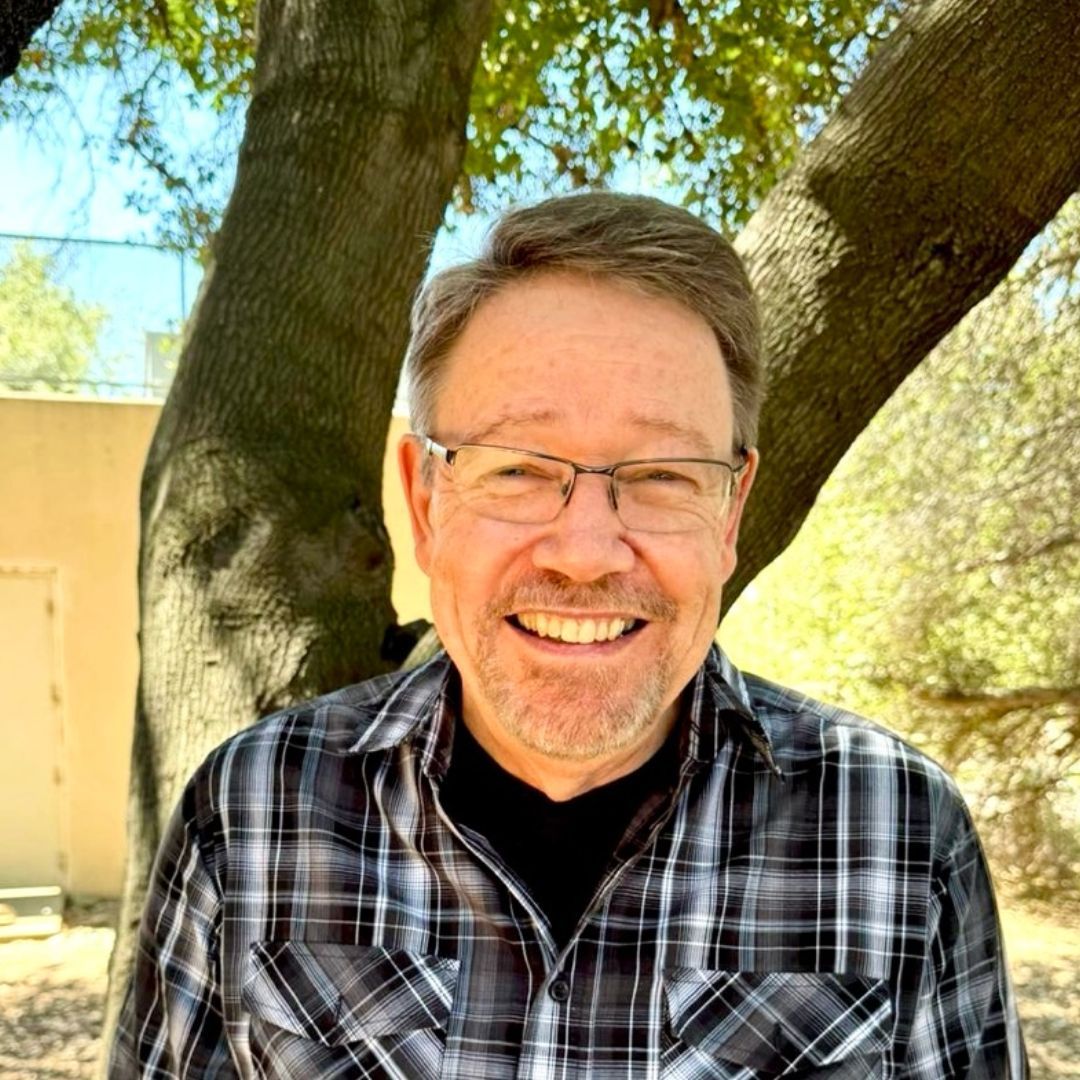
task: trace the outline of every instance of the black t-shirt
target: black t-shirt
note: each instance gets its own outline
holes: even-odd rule
[[[655,755],[632,773],[566,801],[555,801],[504,770],[482,749],[462,722],[457,722],[451,761],[442,789],[442,805],[454,820],[482,834],[528,887],[530,893],[551,922],[556,942],[563,947],[594,894],[610,858],[635,814],[653,794],[671,789],[677,770],[677,737],[674,732]]]

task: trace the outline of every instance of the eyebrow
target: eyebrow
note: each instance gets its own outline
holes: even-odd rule
[[[712,458],[716,452],[712,443],[704,434],[696,429],[672,419],[653,416],[644,413],[632,412],[628,418],[628,428],[639,428],[687,442],[703,457]],[[531,411],[507,413],[502,414],[480,428],[469,431],[461,441],[471,443],[482,442],[492,437],[500,438],[503,430],[540,424],[551,424],[565,416],[561,411],[549,408],[538,408]]]
[[[639,427],[691,443],[703,457],[712,457],[715,453],[714,447],[705,434],[696,429],[669,418],[656,417],[640,413],[632,413],[629,419],[632,426]]]
[[[462,441],[471,443],[482,442],[491,437],[498,437],[499,432],[507,428],[522,427],[537,424],[550,424],[556,422],[562,415],[559,411],[548,408],[538,408],[531,411],[516,410],[512,413],[503,413],[482,427],[468,431]]]

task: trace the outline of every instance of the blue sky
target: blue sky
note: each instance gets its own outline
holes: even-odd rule
[[[99,77],[70,88],[70,107],[56,111],[47,130],[30,136],[9,120],[0,125],[0,160],[3,164],[0,188],[0,234],[58,238],[67,238],[68,243],[36,242],[35,247],[56,256],[56,278],[75,293],[80,302],[105,306],[112,313],[101,341],[102,363],[93,374],[104,383],[97,389],[106,396],[138,393],[145,374],[146,333],[176,331],[193,303],[202,271],[196,261],[172,253],[119,244],[148,244],[158,235],[161,222],[157,213],[141,213],[128,204],[128,194],[146,184],[145,171],[124,160],[111,160],[107,148],[111,118],[98,111],[105,95]],[[474,216],[439,234],[432,263],[440,266],[474,252],[488,220]],[[0,235],[0,265],[5,262],[15,240]],[[80,240],[109,241],[109,245],[81,245]]]
[[[131,384],[97,387],[104,396],[138,392],[145,376],[146,332],[167,332],[177,330],[194,297],[201,271],[195,261],[144,247],[120,247],[117,242],[145,242],[153,239],[159,225],[154,215],[142,215],[127,204],[126,196],[142,179],[123,161],[110,161],[103,141],[110,127],[98,110],[102,95],[101,78],[88,78],[67,88],[69,106],[53,110],[47,125],[29,135],[9,119],[0,125],[0,160],[3,164],[3,182],[0,186],[0,234],[111,241],[110,246],[36,241],[33,247],[54,257],[54,279],[71,290],[80,302],[103,306],[111,313],[99,342],[100,360],[89,375],[106,383]],[[0,263],[5,262],[15,240],[0,235]]]
[[[124,162],[110,162],[101,142],[109,134],[109,120],[99,112],[106,81],[100,77],[72,81],[66,88],[68,104],[51,109],[46,124],[39,125],[32,136],[21,130],[9,119],[0,124],[0,162],[4,162],[4,180],[0,192],[0,231],[130,241],[151,239],[157,223],[125,205],[125,196],[140,179]],[[94,148],[88,151],[83,144],[87,136],[95,142]]]

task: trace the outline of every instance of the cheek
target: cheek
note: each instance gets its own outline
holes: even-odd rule
[[[474,627],[476,615],[475,607],[469,603],[470,587],[436,559],[432,569],[430,595],[432,615],[436,630],[443,646],[460,664],[468,654],[467,642],[475,637]]]
[[[726,546],[717,553],[714,573],[717,583],[717,588],[721,587],[731,576],[735,567],[735,554],[733,548]]]
[[[726,523],[723,527],[718,527],[711,539],[706,558],[708,569],[707,571],[717,590],[726,582],[733,572],[735,564],[735,556],[734,547],[729,538]]]
[[[659,580],[663,582],[669,592],[688,606],[705,601],[720,589],[728,573],[728,561],[719,531],[683,537],[681,544],[669,548],[664,555],[651,559],[650,564],[655,568]]]
[[[507,578],[508,568],[514,557],[514,552],[506,537],[498,535],[498,524],[478,521],[467,514],[449,510],[440,521],[432,551],[430,570],[432,603],[437,615],[450,616],[467,624],[486,605],[497,595]]]
[[[663,589],[679,605],[684,632],[694,639],[712,638],[718,618],[722,587],[732,569],[717,536],[709,542],[687,545],[681,550],[670,552],[663,564],[663,570],[659,580]]]

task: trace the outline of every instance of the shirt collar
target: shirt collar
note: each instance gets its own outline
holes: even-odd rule
[[[446,754],[447,760],[452,739],[453,713],[450,702],[453,665],[443,650],[429,661],[405,673],[395,673],[362,686],[373,686],[370,703],[354,701],[350,703],[362,713],[356,734],[346,751],[351,754],[377,752],[393,748],[416,737],[421,738],[425,766]]]
[[[686,692],[689,708],[687,756],[704,764],[713,761],[721,751],[729,735],[746,742],[774,775],[782,781],[783,775],[774,758],[770,736],[757,714],[743,676],[722,650],[714,643]]]
[[[441,780],[449,764],[460,694],[456,669],[444,651],[425,664],[403,675],[388,677],[393,680],[391,691],[379,708],[364,709],[361,702],[352,703],[366,713],[365,722],[347,750],[350,754],[386,750],[410,740],[416,743],[424,773]],[[742,674],[715,643],[684,693],[684,718],[688,730],[683,746],[684,757],[704,764],[713,761],[723,748],[729,734],[747,742],[773,774],[782,780],[782,774],[774,760],[770,737],[755,712]]]

